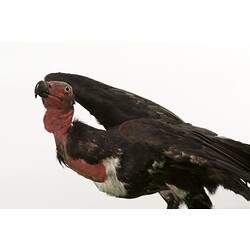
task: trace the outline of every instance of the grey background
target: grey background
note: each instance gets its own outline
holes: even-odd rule
[[[1,113],[0,148],[1,152],[0,177],[0,208],[165,208],[165,204],[158,194],[131,200],[113,198],[99,192],[91,182],[68,169],[63,169],[56,160],[55,147],[53,136],[45,131],[42,120],[45,112],[40,99],[34,100],[34,85],[48,73],[60,71],[81,74],[120,88],[130,91],[150,99],[168,108],[186,121],[196,125],[208,128],[224,136],[244,142],[250,143],[249,92],[249,82],[250,52],[248,47],[240,46],[228,46],[152,44],[121,44],[104,43],[100,44],[80,43],[1,43],[0,48],[0,95]],[[250,208],[250,203],[231,192],[220,189],[212,198],[216,208]],[[77,105],[75,116],[94,127],[100,127],[89,113]]]

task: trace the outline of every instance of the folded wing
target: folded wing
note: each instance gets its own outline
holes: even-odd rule
[[[119,130],[121,135],[129,141],[133,143],[139,143],[148,145],[151,149],[161,153],[162,157],[165,158],[167,163],[165,167],[159,166],[162,169],[159,171],[168,171],[169,177],[168,182],[185,189],[194,188],[195,183],[200,186],[206,187],[210,192],[214,192],[219,184],[225,188],[229,189],[249,200],[250,200],[250,189],[247,184],[250,183],[250,146],[230,139],[218,137],[215,133],[205,129],[197,127],[184,123],[177,125],[167,124],[159,120],[145,119],[136,119],[138,120],[128,121],[119,126]]]

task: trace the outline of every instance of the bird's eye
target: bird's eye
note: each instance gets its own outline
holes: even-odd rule
[[[64,90],[66,92],[64,93],[69,93],[70,91],[70,89],[67,85]]]
[[[48,84],[48,87],[51,88],[51,84]]]

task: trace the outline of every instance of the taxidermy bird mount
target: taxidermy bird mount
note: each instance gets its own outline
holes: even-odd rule
[[[152,102],[128,92],[111,87],[81,76],[59,73],[49,75],[35,86],[35,94],[41,96],[46,110],[44,118],[44,124],[47,131],[54,134],[59,162],[65,165],[81,175],[93,181],[99,190],[113,196],[125,198],[133,198],[158,192],[171,196],[170,204],[174,202],[173,208],[184,202],[190,208],[211,208],[212,204],[205,190],[213,194],[219,185],[231,190],[249,200],[250,192],[248,185],[250,178],[250,146],[233,140],[219,137],[211,131],[185,123],[171,112]],[[75,99],[98,117],[101,123],[108,123],[104,116],[98,108],[102,103],[102,98],[108,90],[115,92],[118,96],[129,98],[133,104],[136,99],[137,106],[130,108],[134,111],[129,112],[130,107],[125,108],[126,102],[115,107],[114,111],[121,110],[121,115],[116,114],[116,119],[111,119],[110,124],[105,126],[106,130],[96,129],[78,121],[73,121],[74,110],[73,106]],[[112,108],[109,104],[115,104],[114,99],[110,98],[103,106],[105,108],[109,107],[112,114]],[[87,79],[87,84],[78,92],[82,79]],[[83,89],[92,88],[92,92],[85,92],[86,96],[83,101]],[[96,99],[100,93],[100,100]]]

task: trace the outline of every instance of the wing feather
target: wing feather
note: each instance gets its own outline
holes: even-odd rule
[[[105,128],[109,128],[120,125],[122,123],[129,120],[141,118],[163,119],[165,122],[175,124],[183,122],[178,116],[161,106],[147,99],[132,93],[105,84],[90,78],[81,75],[62,73],[50,73],[45,78],[46,81],[62,81],[66,82],[72,86],[77,102],[91,113]]]
[[[200,179],[204,180],[204,176],[201,176],[200,173],[206,174],[205,178],[207,183],[212,182],[230,189],[235,192],[239,193],[249,200],[250,198],[250,190],[247,185],[250,181],[250,146],[239,142],[224,138],[220,138],[214,133],[208,130],[187,124],[171,125],[160,121],[147,119],[137,119],[139,120],[128,121],[119,126],[119,133],[127,140],[132,143],[136,143],[145,144],[170,159],[175,168],[191,171],[194,176],[198,175]],[[205,170],[200,172],[201,169]]]

